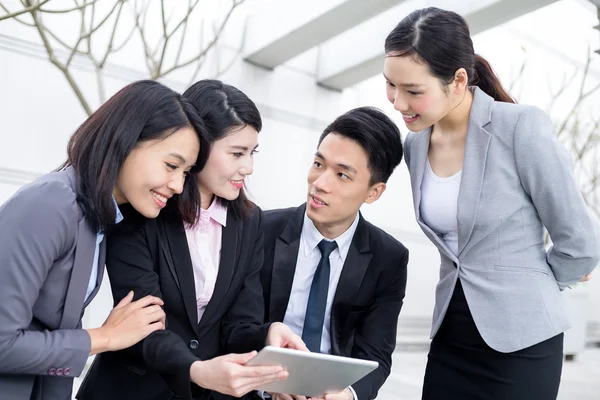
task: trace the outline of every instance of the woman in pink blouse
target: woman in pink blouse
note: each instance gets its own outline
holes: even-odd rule
[[[261,117],[254,103],[243,93],[234,87],[215,80],[203,80],[196,83],[183,94],[194,105],[205,123],[213,143],[205,165],[198,165],[192,171],[199,190],[201,208],[195,225],[186,224],[174,214],[165,210],[159,219],[128,218],[129,223],[109,237],[107,267],[114,298],[117,303],[132,287],[136,298],[152,295],[162,298],[167,318],[166,330],[155,333],[130,349],[97,358],[78,395],[79,399],[135,399],[139,400],[200,399],[218,399],[242,396],[267,383],[286,378],[288,374],[279,367],[251,367],[243,365],[265,344],[306,350],[303,341],[282,323],[263,324],[264,308],[259,274],[263,259],[262,211],[247,198],[244,189],[245,178],[253,173],[253,157],[257,150],[258,133],[262,127]]]

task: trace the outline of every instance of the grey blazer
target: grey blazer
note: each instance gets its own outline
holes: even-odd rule
[[[424,232],[439,250],[441,257],[440,279],[437,286],[431,338],[435,335],[441,324],[459,276],[473,317],[480,334],[490,347],[501,352],[513,352],[533,345],[561,333],[570,327],[561,289],[578,281],[597,266],[600,259],[600,232],[589,214],[574,179],[570,157],[557,138],[551,120],[537,107],[497,102],[475,86],[469,122],[458,202],[458,257],[454,254],[437,234],[424,223],[420,215],[421,186],[429,145],[431,129],[409,134],[405,141],[405,157],[410,173],[416,219]],[[554,245],[547,252],[544,247],[544,227],[548,230]]]
[[[84,305],[84,300],[91,273],[96,243],[96,233],[90,229],[76,200],[76,177],[73,169],[48,174],[21,189],[0,207],[0,397],[4,400],[71,400],[73,377],[81,374],[90,352],[91,341],[88,333],[81,328],[82,311],[98,291],[98,285]],[[102,278],[105,251],[102,245],[98,264],[98,283]]]

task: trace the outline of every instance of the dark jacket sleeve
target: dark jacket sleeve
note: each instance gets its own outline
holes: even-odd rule
[[[125,297],[130,290],[134,290],[134,300],[139,299],[147,295],[151,295],[162,298],[158,274],[154,271],[157,260],[153,259],[150,249],[153,246],[157,247],[157,228],[156,221],[150,220],[141,225],[134,228],[126,226],[111,233],[107,245],[107,270],[115,303]],[[137,357],[141,358],[146,367],[156,371],[162,375],[171,391],[178,395],[186,398],[190,398],[190,370],[192,363],[198,360],[189,350],[183,340],[174,332],[167,330],[161,330],[153,333],[131,348],[126,350],[131,357]],[[154,254],[161,254],[157,250]],[[148,242],[151,237],[152,243]]]
[[[251,258],[246,260],[240,260],[239,268],[245,268],[246,272],[243,285],[234,303],[222,320],[223,338],[222,347],[229,353],[243,353],[255,350],[259,350],[264,347],[270,324],[263,324],[264,316],[263,292],[261,283],[260,272],[263,263],[264,253],[263,212],[256,206],[250,223],[252,230],[252,234],[248,236],[252,242],[249,247],[253,249]]]
[[[400,252],[396,251],[392,258],[391,273],[384,276],[390,282],[379,292],[371,305],[361,318],[354,337],[354,344],[351,357],[378,361],[379,367],[352,386],[356,393],[359,400],[368,400],[376,398],[378,391],[384,383],[390,373],[392,360],[392,355],[395,348],[398,318],[404,300],[407,277],[407,267],[409,255],[408,250],[402,246]],[[401,246],[396,241],[395,246]],[[384,250],[384,255],[390,252]]]

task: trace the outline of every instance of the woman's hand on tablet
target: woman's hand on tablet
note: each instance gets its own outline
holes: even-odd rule
[[[246,366],[245,363],[255,356],[256,352],[241,354],[230,354],[205,361],[197,361],[192,364],[190,371],[190,375],[191,381],[201,387],[236,397],[240,397],[267,384],[286,379],[289,374],[280,366]]]

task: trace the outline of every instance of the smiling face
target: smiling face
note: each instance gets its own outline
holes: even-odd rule
[[[444,85],[440,80],[431,73],[426,65],[416,61],[414,56],[388,56],[385,60],[383,73],[386,80],[386,92],[388,100],[393,104],[395,109],[402,113],[405,124],[410,131],[416,132],[431,127],[442,119],[451,111],[458,101],[455,95],[448,85]]]
[[[308,174],[307,214],[321,233],[327,236],[324,231],[330,230],[337,231],[333,236],[334,237],[342,233],[352,224],[361,205],[366,202],[370,203],[378,199],[385,189],[385,183],[379,182],[371,185],[371,172],[369,168],[369,158],[363,147],[355,141],[333,132],[326,136],[319,146]]]
[[[155,218],[173,195],[182,193],[184,182],[199,153],[199,141],[197,135],[191,127],[185,127],[163,138],[139,142],[126,158],[119,172],[113,194],[118,204],[129,203],[141,214],[148,218]]]
[[[246,177],[253,173],[253,156],[258,145],[258,131],[251,126],[247,125],[241,128],[236,126],[229,134],[214,142],[207,162],[202,171],[197,174],[196,178],[201,194],[201,206],[204,210],[209,207],[214,195],[230,201],[235,200],[240,194]]]

